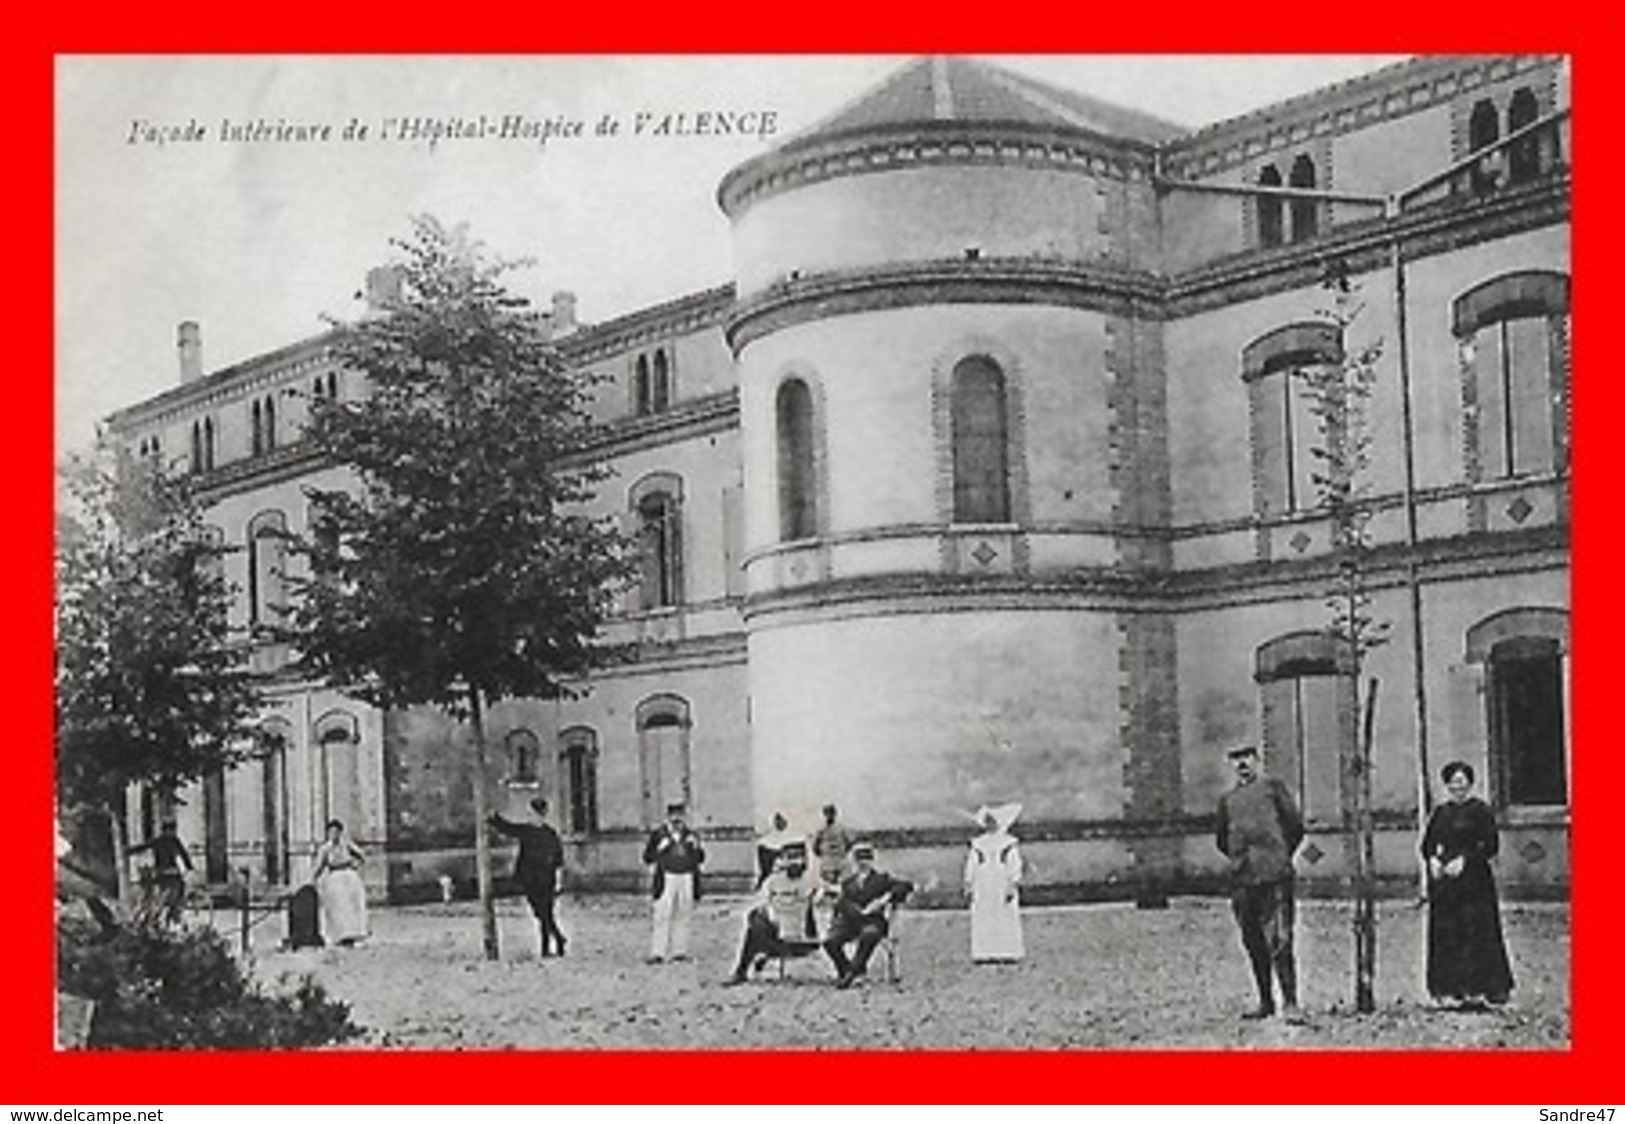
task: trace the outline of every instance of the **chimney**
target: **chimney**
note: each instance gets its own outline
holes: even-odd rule
[[[200,327],[196,321],[187,320],[180,323],[177,329],[177,347],[180,371],[180,380],[183,385],[200,379],[202,375],[202,349]]]
[[[366,275],[364,295],[367,307],[365,312],[371,316],[387,312],[401,301],[404,276],[399,266],[381,266],[369,270]]]
[[[548,318],[551,338],[557,338],[569,334],[579,327],[576,318],[576,309],[577,297],[573,292],[561,290],[552,294],[552,310]]]

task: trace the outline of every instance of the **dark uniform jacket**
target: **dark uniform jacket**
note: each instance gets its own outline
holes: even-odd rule
[[[1304,824],[1290,793],[1279,779],[1263,777],[1248,784],[1238,785],[1221,798],[1218,806],[1216,840],[1218,849],[1229,858],[1232,877],[1241,886],[1288,880],[1294,876],[1292,857],[1304,836]]]
[[[697,835],[686,827],[674,837],[668,824],[651,832],[643,853],[643,861],[655,867],[651,896],[658,898],[663,893],[666,874],[694,873],[695,899],[700,897],[699,872],[705,858],[705,853]],[[671,840],[666,846],[662,847],[662,841]]]
[[[562,842],[555,828],[545,823],[517,823],[494,814],[490,819],[491,826],[500,833],[518,840],[519,848],[513,872],[514,881],[525,887],[551,886],[555,883],[558,869],[563,866],[564,860]]]
[[[900,903],[914,890],[912,883],[877,870],[871,870],[867,876],[857,872],[841,881],[839,897],[836,902],[836,925],[843,929],[854,930],[863,925],[878,924],[884,932],[887,926],[884,914],[884,902]]]

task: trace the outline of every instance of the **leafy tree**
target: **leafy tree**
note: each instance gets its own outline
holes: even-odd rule
[[[431,705],[471,725],[475,758],[473,823],[486,956],[498,956],[487,837],[485,831],[486,748],[483,715],[490,702],[507,697],[551,698],[569,694],[569,683],[612,654],[597,638],[616,586],[628,573],[628,550],[612,520],[594,520],[582,512],[604,470],[583,453],[598,432],[585,410],[590,382],[563,363],[538,312],[502,284],[503,275],[521,263],[494,259],[464,231],[423,216],[409,240],[397,240],[399,294],[383,314],[336,326],[336,353],[345,365],[365,376],[365,393],[315,406],[309,435],[333,462],[353,469],[353,489],[310,490],[309,578],[301,582],[292,616],[304,669],[379,707]]]
[[[208,535],[188,478],[168,475],[152,462],[130,460],[103,446],[90,456],[72,459],[62,470],[63,510],[59,512],[56,551],[55,678],[57,795],[61,806],[100,809],[113,817],[115,854],[122,854],[124,792],[135,781],[170,791],[215,769],[233,765],[252,751],[252,724],[263,702],[258,681],[248,668],[246,649],[229,637],[227,615],[230,591],[219,562],[224,549]],[[117,864],[122,888],[127,876],[122,858]]]
[[[1392,622],[1374,616],[1368,578],[1371,552],[1369,477],[1371,459],[1370,403],[1384,346],[1379,340],[1351,349],[1348,335],[1363,309],[1358,290],[1339,264],[1330,267],[1322,284],[1332,303],[1320,314],[1336,325],[1344,348],[1341,362],[1305,367],[1295,372],[1307,385],[1311,410],[1317,421],[1318,443],[1310,450],[1317,464],[1311,475],[1319,493],[1319,506],[1328,516],[1337,577],[1327,598],[1330,631],[1348,657],[1346,672],[1351,678],[1356,713],[1364,718],[1345,759],[1356,783],[1352,823],[1356,841],[1355,974],[1355,1006],[1361,1013],[1375,1010],[1374,986],[1376,947],[1374,830],[1371,789],[1371,735],[1377,685],[1375,678],[1362,690],[1362,674],[1369,652],[1387,641]]]

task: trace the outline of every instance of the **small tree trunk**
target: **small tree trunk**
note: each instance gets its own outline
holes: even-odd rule
[[[1358,819],[1358,856],[1359,882],[1355,921],[1356,953],[1356,1011],[1370,1013],[1376,1010],[1374,987],[1376,948],[1374,825],[1372,813],[1372,789],[1371,782],[1373,723],[1378,681],[1372,678],[1368,685],[1359,750]]]
[[[482,926],[484,957],[489,960],[499,960],[499,948],[492,883],[490,850],[486,825],[486,745],[481,694],[477,687],[469,687],[471,723],[474,740],[475,770],[473,786],[476,874]]]

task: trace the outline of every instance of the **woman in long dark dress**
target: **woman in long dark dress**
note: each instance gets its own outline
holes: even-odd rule
[[[1490,860],[1498,852],[1498,835],[1493,812],[1485,802],[1471,795],[1474,771],[1464,762],[1451,762],[1440,771],[1449,798],[1433,809],[1420,847],[1428,868],[1429,906],[1426,977],[1429,994],[1444,1002],[1502,1004],[1508,1000],[1513,982],[1502,933],[1496,887]]]

